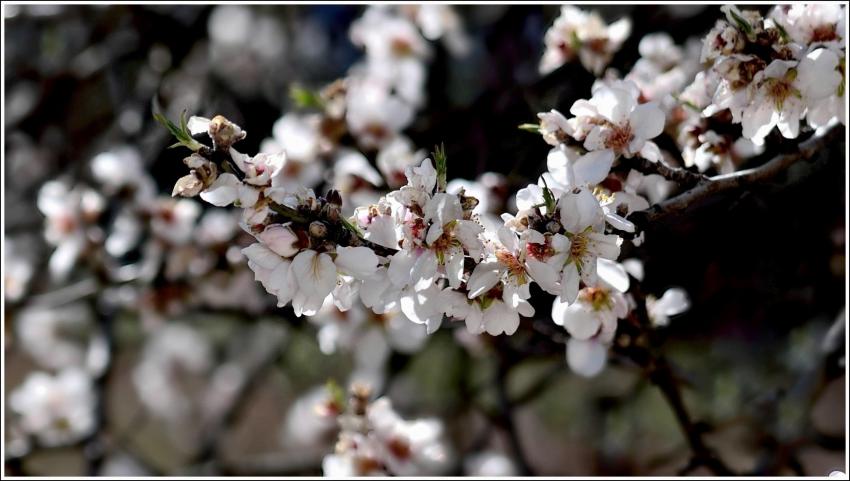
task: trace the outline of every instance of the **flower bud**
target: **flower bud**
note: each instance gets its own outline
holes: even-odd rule
[[[172,192],[171,196],[192,197],[197,196],[205,187],[203,182],[195,176],[193,172],[187,175],[182,177],[176,182]]]
[[[234,143],[245,138],[246,134],[239,126],[220,115],[216,115],[210,122],[209,127],[209,134],[213,141],[217,150],[226,150]]]
[[[309,226],[309,232],[310,236],[319,239],[326,237],[328,230],[326,224],[320,221],[313,221]]]

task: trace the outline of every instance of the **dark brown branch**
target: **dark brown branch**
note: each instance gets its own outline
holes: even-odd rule
[[[659,175],[670,181],[673,181],[681,187],[687,188],[711,180],[707,176],[682,168],[669,166],[662,160],[654,162],[638,156],[628,159],[624,158],[620,160],[620,165],[635,170],[644,174],[654,174]]]
[[[795,151],[778,155],[761,166],[728,174],[715,176],[678,195],[657,204],[646,210],[632,213],[627,217],[640,228],[644,228],[663,219],[670,217],[683,215],[695,206],[725,192],[749,188],[776,177],[794,163],[803,160],[810,160],[821,152],[823,148],[832,143],[842,140],[845,131],[843,126],[835,126],[822,137],[813,137],[799,144]]]

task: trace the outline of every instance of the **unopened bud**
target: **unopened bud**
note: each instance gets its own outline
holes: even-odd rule
[[[550,220],[546,225],[546,230],[549,232],[554,234],[560,232],[561,228],[562,228],[561,223],[555,220]]]
[[[327,236],[328,230],[326,224],[320,221],[313,221],[309,226],[309,233],[312,238],[322,239]]]
[[[220,115],[216,115],[210,122],[209,127],[209,134],[218,150],[226,150],[234,143],[245,138],[246,134],[239,126]]]
[[[338,206],[342,206],[342,201],[341,194],[336,189],[330,189],[325,197],[327,202]]]
[[[203,182],[194,175],[194,173],[192,173],[182,177],[176,182],[172,192],[171,196],[192,197],[197,196],[205,187]]]

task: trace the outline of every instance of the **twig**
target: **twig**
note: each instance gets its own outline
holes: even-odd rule
[[[654,174],[662,176],[667,180],[672,181],[683,187],[691,187],[698,184],[708,182],[710,178],[702,174],[698,173],[682,168],[669,166],[663,160],[653,161],[637,156],[630,159],[621,159],[620,162],[622,166],[636,170],[644,174]]]
[[[702,435],[702,430],[692,420],[682,398],[679,388],[668,363],[664,357],[659,356],[653,358],[651,363],[647,367],[649,378],[661,391],[665,399],[671,407],[692,451],[692,459],[688,466],[692,468],[703,466],[709,469],[715,474],[721,476],[730,476],[735,473],[705,444]]]
[[[495,381],[495,387],[499,405],[499,412],[498,421],[508,435],[508,440],[514,455],[514,458],[518,466],[519,474],[523,476],[530,476],[534,475],[529,463],[525,456],[517,430],[513,413],[513,406],[507,392],[507,377],[510,366],[507,357],[507,353],[503,351],[500,353],[497,373]],[[501,348],[505,350],[510,349],[506,342],[499,342]]]
[[[822,136],[811,138],[799,144],[796,151],[779,155],[759,167],[738,171],[733,173],[715,176],[678,195],[653,206],[647,210],[635,212],[629,215],[628,219],[635,223],[638,227],[643,228],[673,215],[680,216],[696,205],[724,192],[746,188],[775,177],[797,161],[810,159],[821,152],[824,147],[843,138],[844,132],[843,126],[835,126]]]

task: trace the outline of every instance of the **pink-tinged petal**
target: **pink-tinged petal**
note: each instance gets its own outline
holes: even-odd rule
[[[280,224],[270,224],[257,236],[260,241],[271,250],[282,257],[291,257],[298,253],[298,239],[295,233],[287,226]]]

